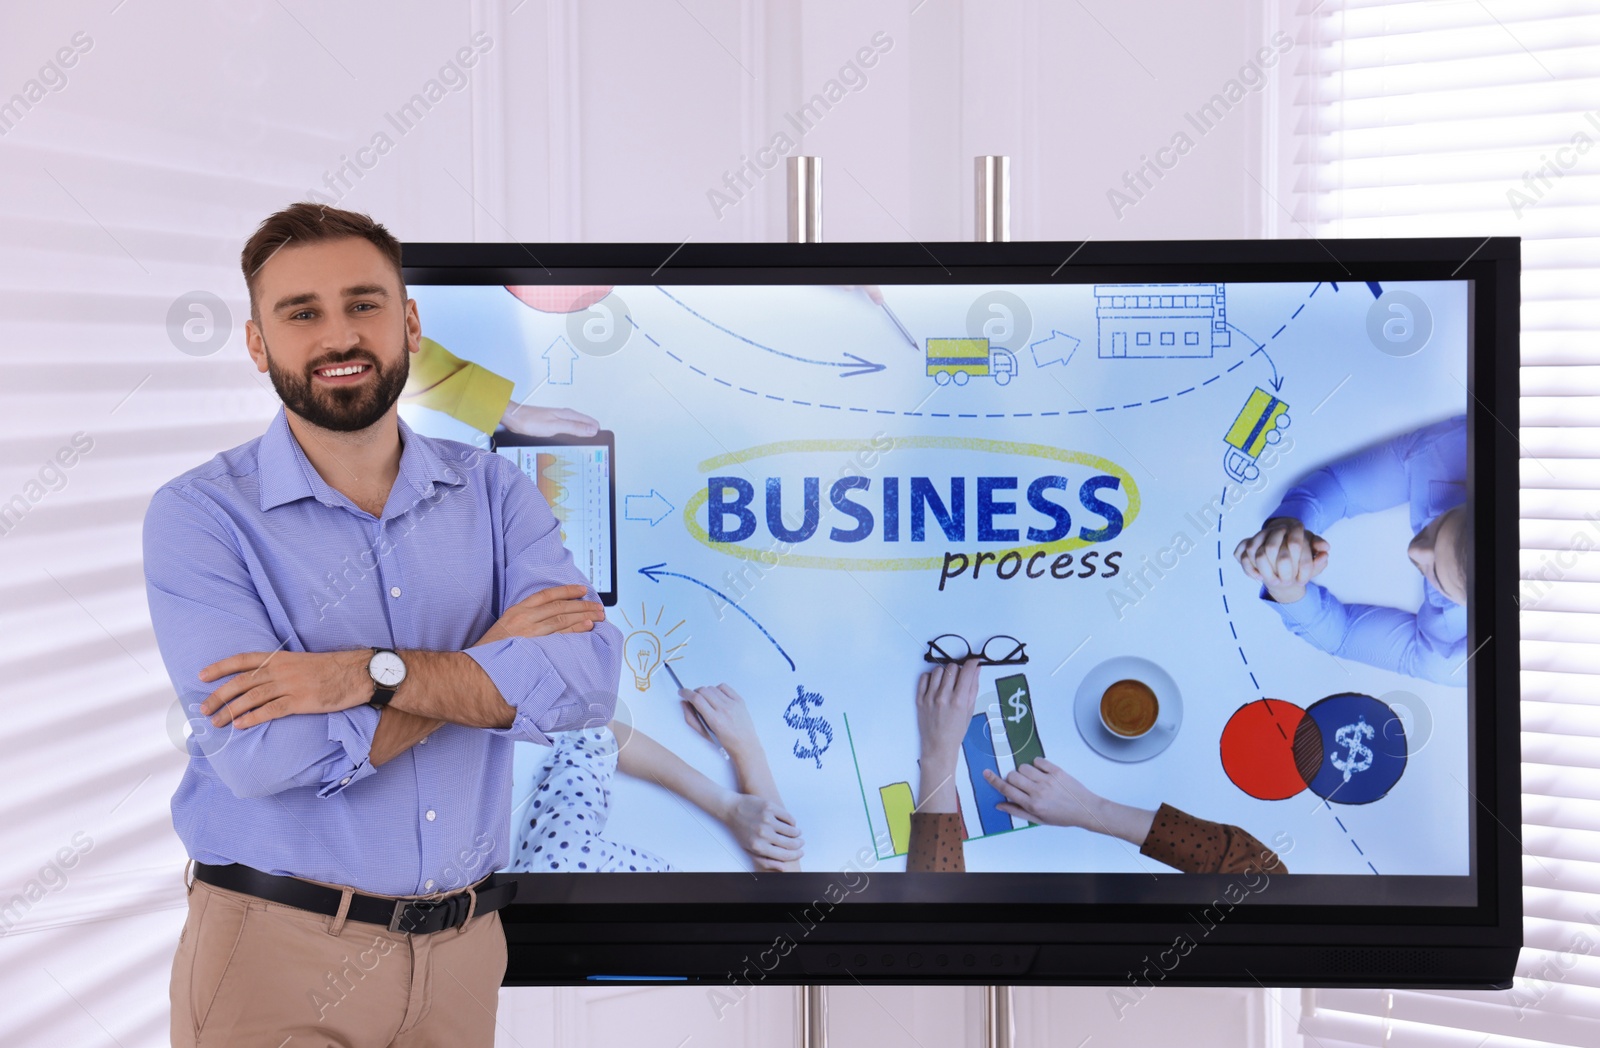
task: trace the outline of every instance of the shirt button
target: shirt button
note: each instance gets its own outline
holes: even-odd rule
[[[436,817],[436,812],[433,810],[428,810],[425,815],[426,819],[429,821],[434,821]]]
[[[425,882],[425,889],[430,890],[434,887],[434,880],[430,879]]]
[[[397,598],[401,597],[401,589],[397,586],[391,588],[390,593],[392,597]]]
[[[344,777],[346,778],[341,779],[341,785],[347,785],[350,781],[349,777]]]
[[[420,740],[420,744],[426,744],[430,740],[426,737],[424,737],[424,738]]]

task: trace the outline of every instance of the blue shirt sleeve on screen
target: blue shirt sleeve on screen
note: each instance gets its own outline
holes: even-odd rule
[[[1409,490],[1407,466],[1419,437],[1428,431],[1422,430],[1403,435],[1330,464],[1309,474],[1287,493],[1271,517],[1292,517],[1298,519],[1311,531],[1320,533],[1333,523],[1344,518],[1384,509],[1408,502]]]
[[[516,713],[512,725],[489,733],[552,746],[548,733],[607,723],[614,714],[622,655],[622,634],[608,619],[597,623],[591,631],[535,637],[510,637],[470,648],[465,652],[480,665]],[[505,563],[501,613],[541,589],[579,583],[587,587],[584,599],[599,602],[596,592],[578,569],[561,539],[560,525],[537,486],[508,460],[498,458],[490,474],[497,489],[490,494],[501,505]]]
[[[232,535],[210,511],[171,487],[158,491],[146,513],[143,531],[143,551],[149,609],[160,652],[193,732],[192,738],[219,779],[239,798],[262,797],[300,786],[319,785],[318,796],[327,797],[374,773],[369,753],[379,713],[369,705],[329,714],[295,714],[242,729],[231,725],[218,728],[198,711],[205,698],[236,675],[201,682],[197,673],[206,666],[238,653],[277,650],[281,645]]]
[[[1398,609],[1364,604],[1344,604],[1324,587],[1313,581],[1307,584],[1304,598],[1291,604],[1274,602],[1263,586],[1260,596],[1278,611],[1290,631],[1330,654],[1446,685],[1466,686],[1465,674],[1459,672],[1463,661],[1464,635],[1460,641],[1441,638],[1422,628],[1419,615]]]
[[[1417,529],[1441,509],[1431,489],[1440,484],[1453,492],[1465,492],[1465,416],[1456,416],[1396,437],[1315,470],[1292,487],[1271,516],[1298,518],[1309,530],[1319,533],[1341,519],[1409,504],[1411,526]],[[1448,685],[1465,686],[1465,675],[1459,672],[1465,651],[1466,624],[1464,611],[1425,583],[1425,601],[1418,613],[1364,604],[1346,605],[1314,581],[1299,602],[1278,604],[1262,588],[1259,595],[1279,612],[1290,631],[1334,655]]]

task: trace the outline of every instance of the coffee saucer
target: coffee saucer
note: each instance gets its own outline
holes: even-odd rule
[[[1078,687],[1073,704],[1075,722],[1086,743],[1103,757],[1122,762],[1137,762],[1147,760],[1163,752],[1176,737],[1183,719],[1182,698],[1175,681],[1165,670],[1149,660],[1133,656],[1119,656],[1102,662],[1089,671]],[[1159,707],[1157,720],[1148,733],[1136,738],[1118,736],[1105,727],[1100,718],[1100,703],[1105,690],[1116,682],[1125,679],[1142,681],[1155,693]]]

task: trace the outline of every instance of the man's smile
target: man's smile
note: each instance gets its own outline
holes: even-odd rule
[[[318,378],[331,384],[350,384],[361,381],[372,369],[371,365],[359,362],[350,362],[343,364],[330,366],[318,369],[314,373]]]

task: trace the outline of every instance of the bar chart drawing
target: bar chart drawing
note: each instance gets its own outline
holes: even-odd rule
[[[909,846],[910,822],[914,804],[911,786],[903,781],[881,787],[879,792],[895,854],[905,853]]]
[[[979,712],[972,717],[958,753],[954,784],[966,842],[1036,825],[997,809],[1004,800],[1003,795],[983,777],[985,769],[1003,778],[1017,767],[1045,754],[1034,717],[1032,698],[1024,675],[1018,674],[996,680],[996,693],[978,698]],[[877,787],[875,798],[869,790],[848,715],[843,720],[875,854],[880,861],[908,854],[911,818],[916,808],[914,784],[917,776],[893,777]],[[886,842],[892,850],[884,855],[881,844]]]
[[[987,713],[978,713],[972,718],[962,745],[962,752],[968,772],[983,833],[987,835],[1012,828],[1011,816],[999,810],[996,805],[1004,802],[1004,796],[984,778],[983,771],[990,771],[1001,776],[993,734]]]

